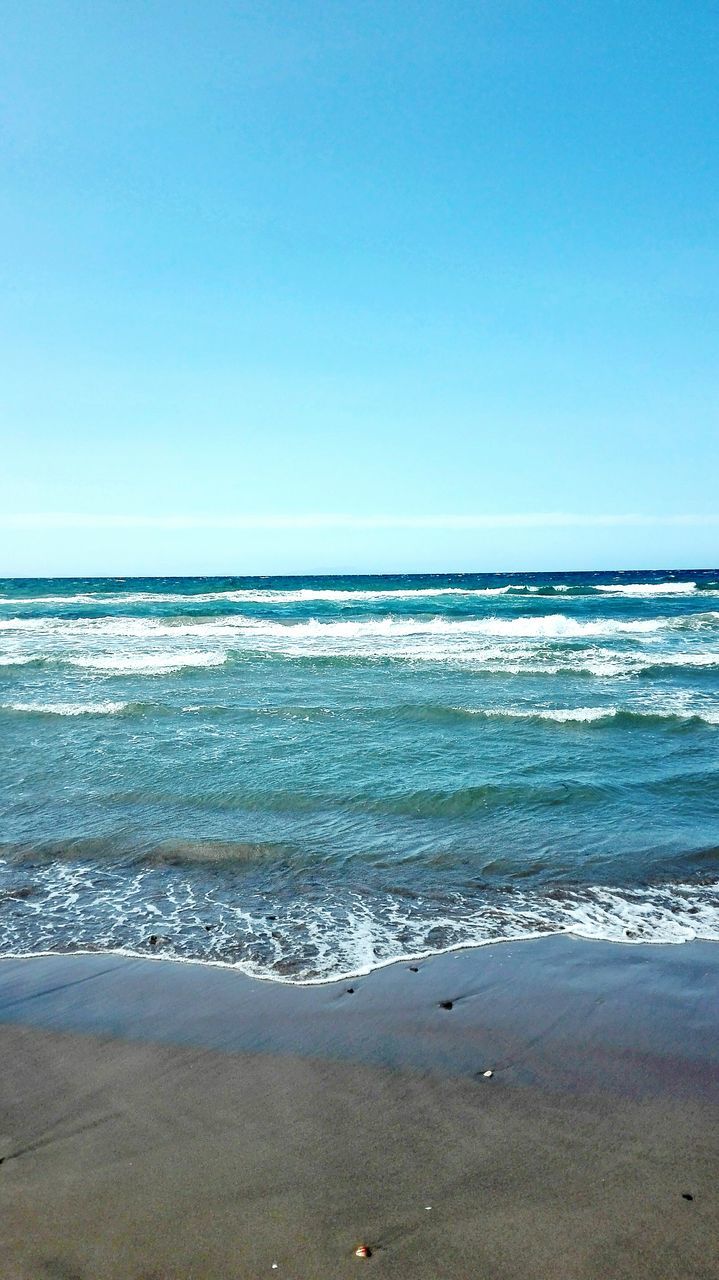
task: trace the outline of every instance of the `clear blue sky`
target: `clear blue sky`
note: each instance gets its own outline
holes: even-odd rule
[[[719,13],[713,0],[440,0],[5,0],[0,55],[2,130],[0,191],[3,509],[0,513],[0,572],[23,574],[486,569],[716,565],[719,560],[719,324]]]

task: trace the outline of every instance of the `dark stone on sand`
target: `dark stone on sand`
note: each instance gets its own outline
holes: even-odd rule
[[[153,947],[157,945],[158,939],[157,935],[151,935],[149,939],[149,944]]]
[[[204,927],[207,932],[211,931],[213,927],[213,926],[209,924],[205,924]]]
[[[419,971],[418,966],[409,966],[409,970],[412,972],[416,973]]]
[[[453,1007],[453,1001],[449,1000],[444,1000],[446,1001],[441,1001],[439,1007],[445,1010],[451,1010]]]
[[[353,994],[355,990],[354,987],[349,987],[346,989],[348,994]]]
[[[683,1198],[688,1201],[693,1201],[694,1197],[692,1193],[684,1192],[686,1193],[682,1193],[682,1198]]]

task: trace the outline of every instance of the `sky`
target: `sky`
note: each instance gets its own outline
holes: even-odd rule
[[[719,15],[713,0],[128,0],[4,0],[0,50],[0,574],[9,575],[443,571],[716,566],[719,562]]]

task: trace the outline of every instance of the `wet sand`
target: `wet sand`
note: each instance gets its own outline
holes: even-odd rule
[[[273,1276],[311,1280],[377,1273],[408,1280],[445,1276],[569,1280],[716,1277],[719,1272],[719,1068],[719,948],[708,943],[671,947],[627,947],[559,939],[489,947],[385,969],[368,977],[315,988],[280,987],[220,969],[104,956],[74,956],[0,961],[0,1277],[158,1280]],[[362,1241],[373,1250],[368,1261],[353,1256]]]

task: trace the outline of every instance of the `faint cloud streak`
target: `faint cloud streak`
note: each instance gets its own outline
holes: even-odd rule
[[[182,515],[114,514],[100,513],[34,512],[0,515],[0,529],[57,529],[240,530],[295,530],[326,529],[370,530],[378,529],[437,530],[462,530],[502,528],[701,526],[719,525],[719,513],[694,514],[582,513],[563,512],[396,515],[367,515],[340,513],[271,514],[256,513],[216,515],[212,514]]]

